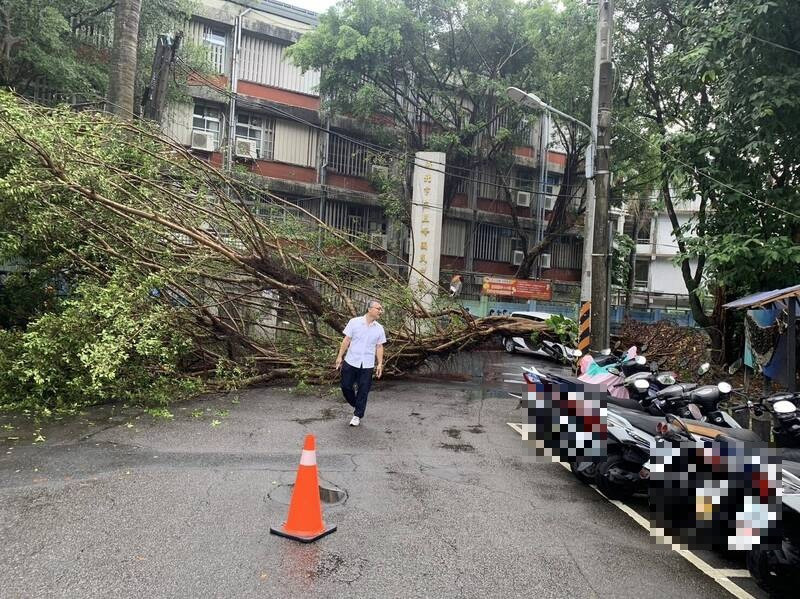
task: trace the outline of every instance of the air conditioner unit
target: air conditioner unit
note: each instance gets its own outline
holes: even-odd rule
[[[380,233],[371,233],[369,237],[370,245],[370,249],[387,249],[387,235]]]
[[[516,202],[517,206],[530,207],[531,201],[531,193],[523,191],[517,191]]]
[[[517,250],[512,251],[512,258],[511,262],[513,266],[519,266],[521,265],[525,255],[523,251]]]
[[[197,150],[209,152],[213,152],[216,148],[214,137],[212,133],[197,131],[193,131],[191,138],[191,148]]]
[[[372,164],[370,167],[370,174],[374,176],[385,177],[389,177],[389,168],[388,166]]]
[[[241,158],[254,159],[258,158],[258,143],[256,140],[237,138],[235,144],[235,155]]]
[[[544,269],[545,268],[551,268],[551,254],[547,253],[543,253],[545,254],[540,254],[539,259],[539,266]]]
[[[544,207],[546,211],[551,211],[554,209],[557,199],[557,197],[553,195],[546,195],[545,198]]]

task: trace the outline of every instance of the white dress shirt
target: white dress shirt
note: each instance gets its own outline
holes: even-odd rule
[[[342,333],[351,339],[345,358],[346,362],[354,367],[365,368],[374,368],[376,346],[386,342],[385,332],[383,327],[376,320],[367,325],[366,316],[361,316],[350,319]]]

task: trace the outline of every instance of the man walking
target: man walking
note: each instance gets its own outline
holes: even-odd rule
[[[354,409],[354,415],[350,422],[350,426],[359,426],[361,418],[363,418],[374,371],[377,378],[381,378],[383,366],[383,345],[386,341],[384,328],[377,321],[382,314],[383,308],[378,300],[369,300],[367,307],[367,313],[363,316],[352,318],[347,324],[343,332],[345,336],[340,346],[335,365],[336,370],[341,369],[341,389],[346,400]]]

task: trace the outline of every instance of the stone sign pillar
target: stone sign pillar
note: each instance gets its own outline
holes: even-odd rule
[[[411,218],[411,236],[409,242],[409,262],[412,266],[409,278],[409,285],[426,308],[430,307],[437,292],[439,280],[442,234],[443,202],[446,154],[439,152],[417,152],[415,156]]]

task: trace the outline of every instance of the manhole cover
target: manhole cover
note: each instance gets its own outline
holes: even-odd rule
[[[329,484],[324,485],[319,485],[319,493],[321,502],[327,505],[337,505],[345,503],[348,496],[346,491]],[[295,484],[283,484],[275,487],[269,492],[267,496],[270,500],[287,505],[290,503],[293,490]]]

